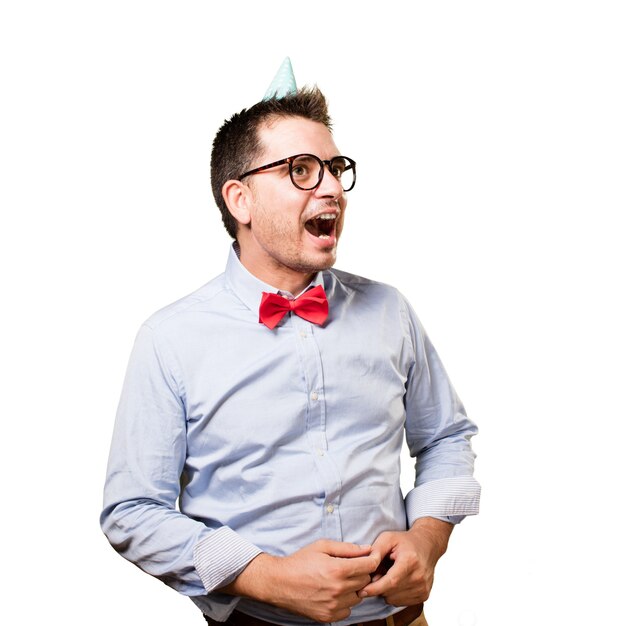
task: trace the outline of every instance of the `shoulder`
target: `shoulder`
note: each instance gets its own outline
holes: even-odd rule
[[[142,324],[154,331],[182,323],[190,315],[220,307],[220,300],[226,291],[225,286],[224,275],[221,274],[191,293],[160,309],[154,313]]]
[[[330,298],[336,299],[341,305],[357,307],[360,311],[364,309],[378,312],[381,317],[381,322],[396,324],[402,327],[407,334],[413,335],[422,333],[421,325],[413,308],[405,296],[394,286],[378,281],[332,268],[325,272],[325,282]]]
[[[398,302],[402,307],[407,302],[398,289],[388,284],[333,268],[325,272],[328,280],[328,286],[332,289],[349,292],[357,292],[367,297],[389,299]]]

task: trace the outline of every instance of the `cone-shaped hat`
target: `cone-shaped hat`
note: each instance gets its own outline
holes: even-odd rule
[[[287,95],[294,94],[296,93],[297,89],[296,83],[291,63],[290,58],[286,57],[282,63],[272,82],[267,90],[263,100],[267,100],[273,97],[280,99]]]

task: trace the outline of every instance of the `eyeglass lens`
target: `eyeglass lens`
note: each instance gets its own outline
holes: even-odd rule
[[[291,164],[291,175],[293,183],[298,187],[305,190],[309,190],[317,186],[321,179],[321,170],[324,166],[320,160],[311,155],[300,155],[293,160]],[[343,157],[336,157],[331,160],[330,169],[331,173],[341,182],[342,188],[346,191],[352,188],[354,181],[354,169],[348,160]]]

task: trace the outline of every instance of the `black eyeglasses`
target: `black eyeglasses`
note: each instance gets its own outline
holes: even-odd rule
[[[323,160],[313,154],[298,154],[251,170],[241,175],[238,179],[239,181],[248,176],[285,164],[289,164],[289,173],[291,181],[296,188],[306,191],[313,190],[321,184],[324,173],[324,165],[328,166],[330,172],[341,184],[344,192],[348,192],[354,187],[356,180],[356,161],[344,156],[336,156],[329,160]]]

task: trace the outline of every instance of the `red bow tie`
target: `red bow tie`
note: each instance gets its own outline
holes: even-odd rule
[[[318,325],[324,323],[328,316],[328,302],[323,287],[319,285],[301,294],[298,298],[291,300],[274,293],[263,292],[259,312],[259,322],[264,324],[272,330],[290,310],[302,318]]]

